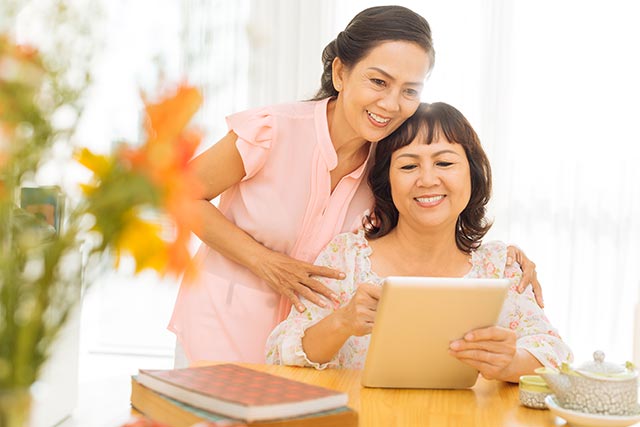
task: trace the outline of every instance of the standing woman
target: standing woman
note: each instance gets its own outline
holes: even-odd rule
[[[342,32],[324,49],[322,87],[313,100],[253,109],[226,117],[230,132],[191,162],[202,185],[202,192],[191,208],[199,228],[192,230],[204,242],[195,258],[200,272],[196,279],[181,284],[169,329],[177,335],[176,367],[198,360],[263,362],[265,342],[272,329],[289,314],[291,303],[304,312],[299,295],[321,306],[338,297],[311,275],[340,279],[344,273],[311,264],[321,250],[336,234],[358,228],[364,212],[372,206],[372,195],[364,176],[373,143],[387,137],[418,109],[424,83],[435,61],[430,27],[423,17],[399,5],[369,8],[357,14]],[[522,281],[527,284],[530,278],[536,286],[535,271]],[[218,209],[209,201],[221,195]],[[525,270],[536,267],[524,258]],[[521,261],[522,253],[515,250],[515,256]]]

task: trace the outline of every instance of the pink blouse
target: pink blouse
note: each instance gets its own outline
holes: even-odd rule
[[[366,181],[366,163],[343,178],[332,192],[330,173],[337,165],[337,156],[329,135],[327,119],[327,100],[302,102],[265,107],[239,113],[227,117],[228,127],[238,135],[237,145],[247,174],[242,181],[221,194],[219,209],[230,220],[266,247],[304,261],[312,262],[324,246],[338,233],[354,230],[360,226],[362,213],[372,205],[372,197]],[[265,342],[270,332],[289,312],[290,304],[245,267],[231,261],[203,244],[195,257],[201,272],[198,279],[181,285],[169,327],[177,336],[189,361],[204,360],[263,362]]]
[[[517,335],[517,346],[528,351],[544,365],[558,367],[561,362],[573,359],[571,351],[562,340],[537,303],[530,287],[520,295],[516,290],[522,274],[518,266],[506,266],[507,246],[501,242],[491,242],[481,246],[471,254],[470,262],[471,268],[466,277],[473,278],[510,278],[511,284],[498,321],[498,325],[515,331]],[[278,325],[268,338],[266,349],[267,363],[303,366],[312,366],[318,369],[333,367],[363,369],[371,335],[359,336],[351,336],[331,361],[321,364],[309,360],[302,347],[302,341],[305,331],[339,307],[322,308],[303,300],[307,308],[302,314],[292,309],[287,319]],[[319,279],[341,297],[341,306],[346,305],[354,294],[358,284],[366,282],[381,285],[382,280],[371,268],[369,257],[372,251],[362,229],[355,233],[345,233],[334,238],[318,257],[316,264],[343,270],[347,277],[343,280]]]

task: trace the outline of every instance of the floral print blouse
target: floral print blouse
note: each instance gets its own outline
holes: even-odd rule
[[[267,341],[266,348],[266,363],[302,366],[310,366],[320,369],[331,367],[358,369],[363,368],[370,340],[370,335],[350,337],[331,361],[321,364],[309,360],[302,347],[302,339],[306,330],[338,308],[347,304],[355,293],[358,284],[366,282],[382,285],[382,278],[372,271],[369,256],[372,251],[362,229],[355,233],[344,233],[337,236],[327,245],[315,261],[317,265],[329,266],[342,271],[347,275],[343,280],[324,278],[317,278],[340,296],[340,306],[322,308],[302,298],[301,299],[308,309],[301,314],[293,307],[288,317],[273,330]],[[517,346],[528,351],[545,366],[557,367],[564,361],[570,361],[572,357],[571,350],[562,340],[537,303],[530,287],[520,295],[516,289],[522,274],[518,265],[506,266],[507,247],[504,243],[495,241],[484,244],[472,253],[470,261],[471,269],[465,277],[474,278],[509,278],[511,282],[497,325],[515,330],[517,337]]]

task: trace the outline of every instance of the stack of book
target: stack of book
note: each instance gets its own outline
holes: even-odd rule
[[[187,427],[204,422],[214,426],[308,427],[357,427],[358,414],[347,406],[348,397],[346,393],[304,383],[232,364],[169,370],[140,370],[137,376],[132,377],[131,403],[134,408],[152,420],[163,423],[170,427]]]

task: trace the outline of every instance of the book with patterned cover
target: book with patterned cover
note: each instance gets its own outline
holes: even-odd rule
[[[194,407],[236,419],[250,421],[288,418],[338,408],[347,405],[348,397],[346,393],[297,381],[232,364],[217,365],[169,370],[140,370],[136,380],[144,386],[161,394]]]
[[[131,405],[144,416],[149,419],[171,427],[191,427],[196,424],[203,427],[318,427],[358,427],[358,413],[346,406],[296,417],[250,422],[235,419],[194,407],[158,393],[142,385],[137,380],[137,376],[132,377]]]

